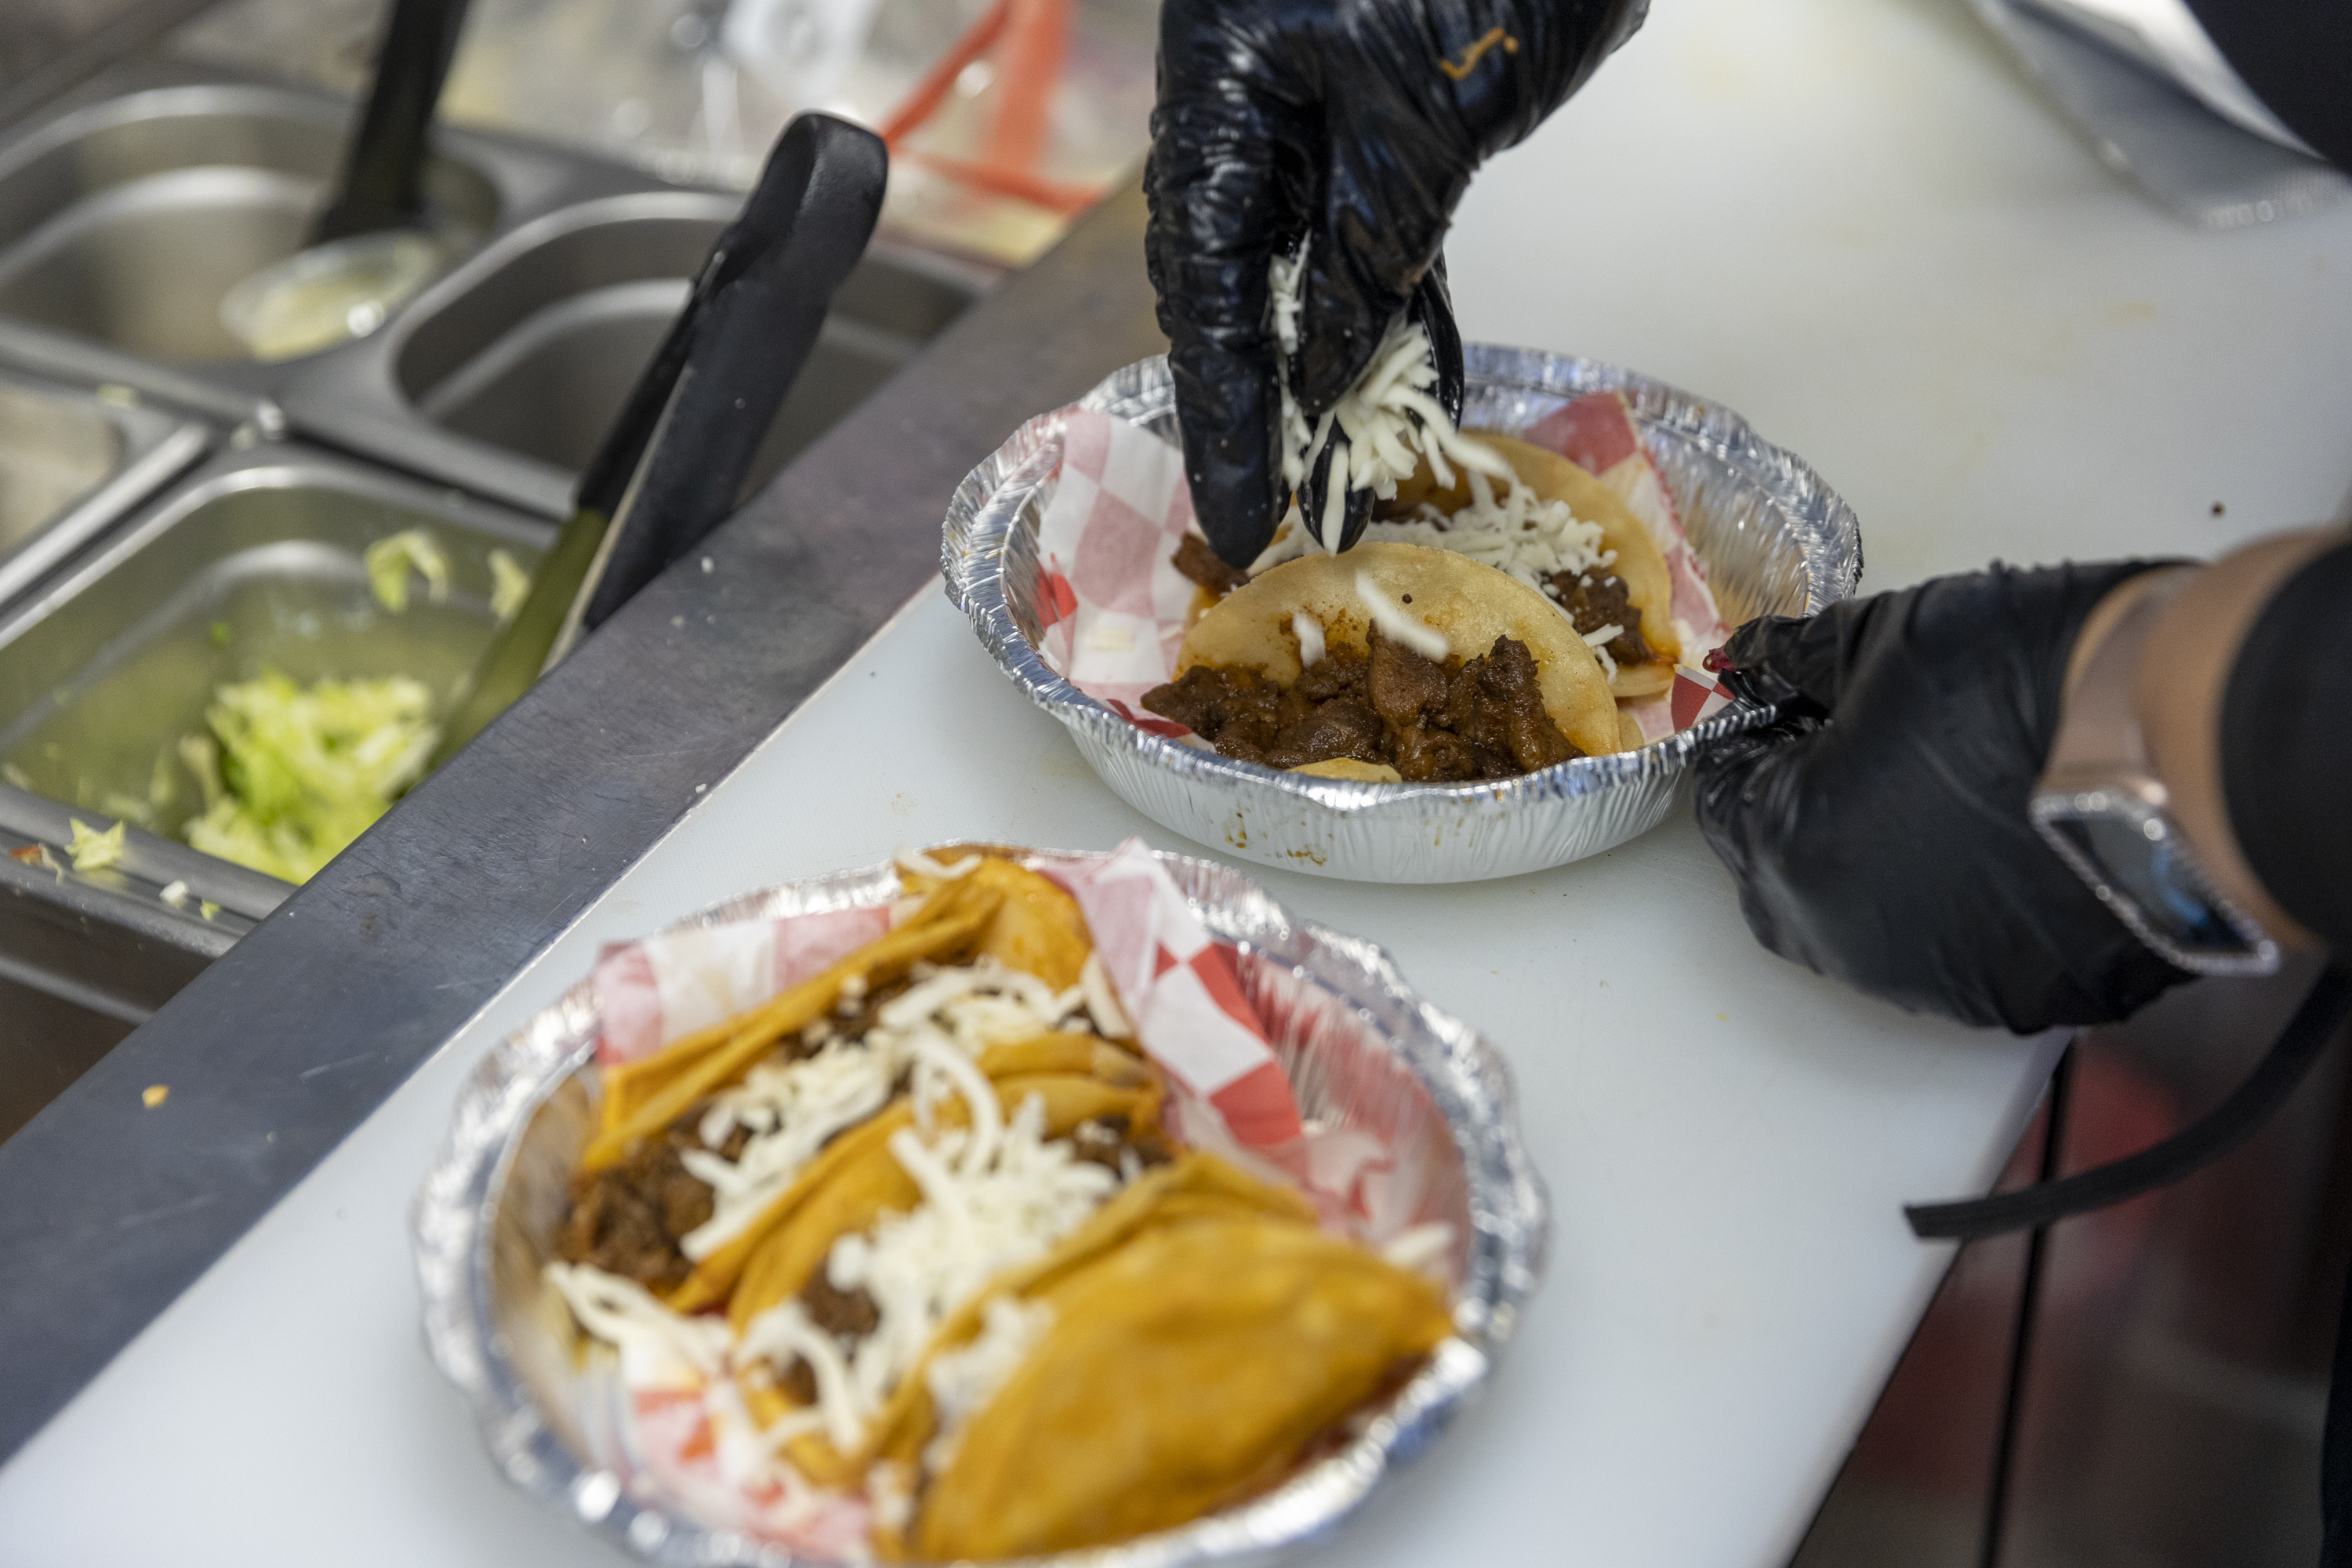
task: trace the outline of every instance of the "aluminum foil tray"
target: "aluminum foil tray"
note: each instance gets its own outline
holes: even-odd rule
[[[1671,809],[1693,756],[1768,718],[1765,710],[1738,704],[1677,735],[1627,753],[1578,759],[1514,780],[1460,784],[1378,784],[1320,778],[1236,761],[1142,731],[1050,669],[1039,654],[1037,531],[1058,477],[1066,410],[1032,418],[960,486],[944,523],[942,558],[947,590],[1009,678],[1068,729],[1079,751],[1114,792],[1155,821],[1201,844],[1271,866],[1342,879],[1383,882],[1463,882],[1545,869],[1601,852],[1650,829]],[[1756,616],[1811,614],[1852,595],[1863,567],[1859,527],[1852,510],[1803,460],[1761,439],[1733,412],[1627,370],[1580,358],[1487,344],[1467,346],[1465,425],[1519,432],[1580,395],[1607,389],[1622,393],[1671,489],[1727,621],[1735,626]],[[1077,406],[1111,413],[1177,440],[1173,385],[1163,357],[1122,368],[1088,393]]]
[[[1160,853],[1158,857],[1213,934],[1238,945],[1240,974],[1310,1122],[1376,1130],[1423,1186],[1412,1223],[1451,1223],[1455,1331],[1402,1391],[1359,1418],[1346,1445],[1260,1499],[1170,1531],[1048,1561],[1105,1568],[1265,1561],[1286,1547],[1326,1533],[1434,1435],[1487,1379],[1542,1274],[1549,1231],[1549,1201],[1521,1142],[1514,1088],[1501,1055],[1472,1028],[1417,998],[1379,947],[1296,918],[1235,870],[1206,861]],[[617,1415],[626,1404],[604,1357],[576,1361],[569,1316],[541,1283],[576,1157],[596,1123],[593,1098],[578,1070],[590,1063],[600,1027],[596,1002],[584,979],[486,1056],[461,1090],[446,1140],[415,1203],[412,1224],[427,1342],[437,1364],[467,1398],[492,1459],[515,1486],[648,1561],[675,1566],[807,1563],[755,1538],[700,1526],[642,1471]],[[899,892],[897,868],[887,865],[781,885],[706,910],[673,930],[887,902]],[[1056,860],[1101,858],[1043,852]]]

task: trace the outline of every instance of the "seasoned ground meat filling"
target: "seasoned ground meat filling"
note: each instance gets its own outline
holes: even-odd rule
[[[853,1343],[872,1333],[879,1321],[878,1305],[862,1287],[845,1291],[833,1287],[825,1268],[819,1267],[797,1298],[814,1327],[838,1341]],[[805,1360],[796,1356],[779,1378],[779,1386],[801,1405],[815,1405],[818,1392],[813,1369]]]
[[[1621,629],[1605,646],[1612,658],[1621,665],[1647,663],[1655,657],[1639,634],[1640,611],[1630,604],[1630,590],[1621,578],[1596,568],[1580,574],[1565,572],[1551,574],[1546,580],[1545,592],[1566,610],[1580,637],[1613,625]]]
[[[631,1279],[656,1292],[667,1291],[685,1280],[692,1266],[678,1248],[679,1239],[709,1220],[713,1211],[712,1189],[686,1171],[678,1155],[691,1135],[683,1121],[667,1140],[640,1144],[618,1164],[602,1171],[574,1174],[571,1193],[572,1207],[558,1239],[558,1252],[566,1262],[583,1263]]]
[[[1186,725],[1230,757],[1285,769],[1340,757],[1391,764],[1407,782],[1451,782],[1512,777],[1584,754],[1564,736],[1543,706],[1537,666],[1524,643],[1500,637],[1486,653],[1465,661],[1455,655],[1441,665],[1373,632],[1369,656],[1335,647],[1285,690],[1252,669],[1197,667],[1143,696],[1146,709]]]
[[[1171,563],[1181,574],[1220,598],[1250,581],[1246,573],[1225,563],[1201,536],[1187,533],[1171,557]]]

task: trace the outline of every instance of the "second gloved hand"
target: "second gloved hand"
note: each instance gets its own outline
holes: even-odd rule
[[[1268,274],[1271,260],[1308,246],[1293,391],[1310,418],[1333,406],[1364,369],[1389,326],[1425,281],[1453,211],[1480,161],[1526,137],[1640,21],[1646,0],[1166,0],[1161,15],[1159,90],[1146,184],[1151,210],[1146,257],[1168,335],[1195,508],[1209,540],[1229,563],[1245,565],[1269,541],[1286,497],[1276,447],[1280,410]],[[1459,384],[1459,348],[1448,319],[1431,332],[1454,361],[1438,368]],[[1442,296],[1423,307],[1444,314]]]
[[[1743,915],[1761,943],[1784,957],[1910,1009],[2022,1032],[2120,1019],[2187,975],[2151,953],[2035,834],[2028,816],[2029,801],[2057,728],[2067,660],[2085,617],[2113,586],[2156,563],[2122,563],[1942,577],[1900,592],[1838,605],[1809,619],[1763,618],[1739,628],[1724,650],[1733,685],[1781,709],[1780,722],[1728,742],[1699,763],[1697,816],[1709,843],[1738,881]]]

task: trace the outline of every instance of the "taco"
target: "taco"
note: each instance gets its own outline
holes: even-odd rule
[[[600,1127],[582,1155],[547,1279],[581,1327],[676,1382],[682,1359],[700,1391],[748,1427],[731,1460],[755,1490],[833,1500],[863,1520],[863,1547],[887,1559],[984,1560],[1109,1542],[1178,1523],[1261,1491],[1288,1473],[1316,1439],[1420,1363],[1452,1330],[1444,1288],[1319,1227],[1316,1209],[1296,1192],[1177,1141],[1163,1123],[1166,1082],[1133,1043],[1075,899],[1038,872],[992,854],[903,881],[914,895],[889,931],[770,1001],[630,1065],[596,1068]]]
[[[1553,605],[1533,588],[1463,555],[1412,543],[1362,544],[1342,555],[1308,554],[1273,567],[1226,596],[1195,623],[1181,646],[1175,680],[1144,694],[1143,706],[1193,730],[1227,756],[1333,776],[1415,783],[1508,778],[1573,758],[1619,751],[1622,736],[1606,679],[1591,650]]]
[[[1399,487],[1366,538],[1404,541],[1458,550],[1497,566],[1544,593],[1608,661],[1612,695],[1622,700],[1652,696],[1669,688],[1682,650],[1671,612],[1672,584],[1661,549],[1642,520],[1602,481],[1560,455],[1509,435],[1465,432],[1507,460],[1517,483],[1496,486],[1484,475],[1464,468],[1441,486],[1425,464]]]
[[[1543,594],[1598,653],[1614,698],[1632,700],[1668,690],[1682,650],[1672,612],[1672,584],[1661,547],[1639,517],[1603,482],[1559,454],[1496,431],[1464,431],[1462,439],[1474,440],[1506,464],[1514,479],[1499,479],[1462,464],[1449,466],[1441,480],[1426,458],[1380,503],[1363,538],[1368,542],[1412,543],[1446,550],[1495,567]],[[1192,623],[1251,578],[1219,561],[1204,542],[1188,533],[1171,559],[1177,571],[1198,585],[1187,621]],[[1312,548],[1303,523],[1289,518],[1258,566],[1261,574]]]

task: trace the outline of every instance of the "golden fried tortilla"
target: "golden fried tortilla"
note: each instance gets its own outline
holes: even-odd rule
[[[1285,687],[1297,680],[1302,667],[1293,616],[1302,612],[1321,624],[1326,645],[1368,652],[1372,617],[1358,589],[1360,574],[1403,613],[1443,636],[1452,652],[1467,658],[1486,654],[1499,637],[1526,644],[1538,669],[1545,708],[1565,736],[1587,755],[1607,754],[1620,750],[1620,732],[1612,696],[1595,656],[1549,599],[1514,577],[1458,554],[1420,544],[1363,543],[1339,555],[1315,553],[1275,566],[1225,597],[1197,622],[1181,645],[1176,675],[1199,665],[1252,668]]]
[[[1436,1347],[1453,1329],[1444,1292],[1433,1280],[1393,1268],[1365,1248],[1297,1220],[1232,1215],[1150,1229],[1038,1293],[1054,1313],[1051,1326],[994,1398],[971,1419],[946,1466],[924,1493],[907,1546],[924,1561],[994,1560],[1109,1543],[1191,1521],[1279,1482],[1307,1444]]]
[[[1599,525],[1605,546],[1617,557],[1609,570],[1625,583],[1630,602],[1640,613],[1639,634],[1654,657],[1640,665],[1620,664],[1611,687],[1613,697],[1629,699],[1651,696],[1669,689],[1681,653],[1671,611],[1672,584],[1661,548],[1642,520],[1603,482],[1563,456],[1515,437],[1493,431],[1465,431],[1506,458],[1517,478],[1544,500],[1565,501],[1577,518]],[[1450,515],[1470,501],[1467,478],[1458,471],[1452,489],[1437,487],[1426,466],[1401,483],[1392,509],[1402,513],[1425,502]]]

